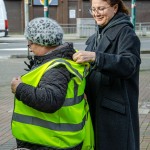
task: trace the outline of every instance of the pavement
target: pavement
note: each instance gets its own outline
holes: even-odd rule
[[[10,84],[11,81],[14,76],[17,76],[25,73],[24,69],[25,67],[24,62],[27,58],[8,58],[6,59],[0,58],[0,150],[12,150],[16,147],[16,143],[14,137],[12,136],[11,129],[11,120],[14,102],[13,99],[13,94],[11,93]],[[140,130],[140,150],[150,150],[150,54],[141,54],[142,64],[141,63],[140,74],[140,80],[139,85],[140,83],[139,103],[139,110]],[[14,38],[19,38],[16,40],[23,40],[25,39],[21,36],[14,36],[9,38],[9,40],[14,40]],[[67,39],[73,39],[76,37],[71,37]]]

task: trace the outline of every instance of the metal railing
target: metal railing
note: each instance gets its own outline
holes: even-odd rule
[[[150,34],[150,22],[144,22],[142,23],[136,23],[136,25],[135,29],[138,35],[143,36],[149,36]]]
[[[76,34],[77,32],[77,25],[75,24],[61,24],[62,29],[63,27],[64,34]]]
[[[71,35],[69,34],[73,34],[80,37],[88,37],[94,33],[95,33],[96,29],[96,25],[94,24],[86,24],[82,25],[81,23],[81,25],[73,24],[63,24],[61,25],[64,31],[64,34]],[[145,22],[141,23],[136,23],[135,30],[137,34],[137,35],[142,36],[150,36],[150,22]]]

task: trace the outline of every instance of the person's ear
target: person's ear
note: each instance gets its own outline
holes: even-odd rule
[[[113,6],[114,10],[114,14],[116,14],[118,10],[118,4],[116,4]]]

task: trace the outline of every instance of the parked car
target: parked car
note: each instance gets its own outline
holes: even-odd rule
[[[5,36],[9,35],[8,34],[8,25],[7,14],[4,1],[2,0],[0,0],[0,37]]]

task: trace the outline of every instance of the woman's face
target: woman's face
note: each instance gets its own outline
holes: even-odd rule
[[[118,8],[118,5],[117,4],[113,6],[110,6],[108,2],[101,0],[92,0],[91,12],[92,12],[93,17],[97,23],[99,25],[103,27],[104,26],[108,24],[109,22],[113,17],[116,13]]]
[[[43,50],[43,46],[41,46],[37,44],[33,43],[29,41],[28,42],[28,47],[30,52],[33,52],[34,55],[39,56],[43,56],[45,52]]]

